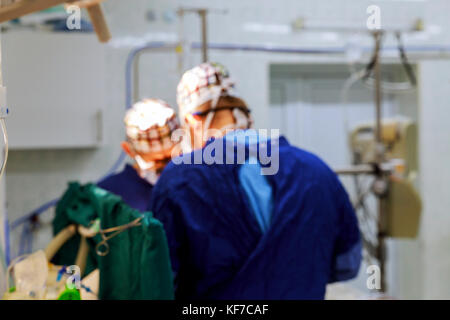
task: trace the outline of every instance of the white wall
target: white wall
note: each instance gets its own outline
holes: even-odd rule
[[[450,171],[448,167],[450,163],[450,127],[448,122],[450,118],[450,110],[448,88],[450,84],[450,61],[441,62],[426,62],[421,65],[420,72],[422,86],[420,91],[421,107],[419,112],[420,122],[420,181],[421,193],[423,197],[425,214],[422,219],[421,234],[422,241],[421,246],[421,261],[424,277],[424,297],[434,299],[450,299],[450,228]]]
[[[302,15],[316,23],[336,25],[351,21],[364,27],[367,16],[366,9],[369,4],[380,4],[383,22],[408,22],[422,16],[427,24],[441,25],[442,30],[429,38],[408,38],[405,42],[413,44],[439,44],[450,39],[448,33],[449,25],[447,14],[450,3],[444,0],[416,1],[412,2],[391,0],[377,1],[355,0],[286,0],[282,1],[260,0],[199,1],[163,0],[135,0],[131,1],[109,0],[104,5],[116,44],[124,42],[115,40],[131,36],[149,39],[173,39],[178,31],[176,23],[164,18],[180,5],[192,7],[205,6],[228,10],[227,14],[211,14],[209,21],[209,40],[215,42],[250,43],[257,44],[268,43],[289,46],[341,46],[349,39],[345,36],[334,36],[328,33],[268,34],[245,31],[245,24],[250,22],[268,25],[286,25]],[[443,73],[438,62],[430,62],[423,71],[424,80],[433,78],[434,82],[422,88],[420,156],[425,207],[424,222],[418,246],[414,244],[405,253],[404,263],[414,263],[418,257],[422,259],[416,271],[403,273],[406,283],[411,278],[412,285],[403,287],[403,297],[450,297],[447,288],[450,284],[450,279],[440,277],[450,264],[449,244],[445,230],[450,226],[450,221],[446,218],[445,191],[450,189],[450,179],[445,179],[450,171],[445,166],[450,161],[450,153],[442,152],[439,157],[432,155],[436,145],[442,150],[446,150],[450,136],[450,126],[444,124],[449,117],[450,108],[446,108],[447,83],[438,80]],[[107,109],[105,113],[105,145],[98,150],[58,150],[16,151],[11,153],[6,176],[8,212],[12,221],[43,202],[61,194],[69,180],[90,181],[98,177],[111,166],[119,153],[119,143],[123,136],[122,120],[125,100],[124,81],[125,60],[130,47],[114,47],[109,45],[105,53],[108,76],[106,86],[108,94]],[[211,60],[219,61],[228,66],[233,76],[239,80],[239,90],[253,108],[257,127],[271,128],[269,113],[269,63],[337,62],[335,57],[273,55],[264,53],[210,52]],[[158,96],[175,105],[175,90],[180,70],[176,70],[176,54],[158,54],[144,55],[141,66],[141,96]],[[199,40],[198,18],[193,15],[185,18],[184,32],[189,39]],[[153,9],[158,19],[154,22],[149,22],[144,18],[148,9]],[[47,232],[35,242],[35,249],[45,245],[49,237]],[[200,56],[196,54],[189,59],[192,64],[200,62]],[[436,102],[434,96],[437,89],[442,97]],[[409,270],[399,263],[400,270]],[[363,40],[364,44],[370,44],[370,39]],[[440,231],[433,234],[434,227]],[[17,240],[17,232],[12,239]]]

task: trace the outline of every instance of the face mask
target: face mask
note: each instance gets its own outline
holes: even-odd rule
[[[142,179],[146,180],[149,184],[154,185],[156,184],[160,176],[160,174],[155,171],[152,170],[144,171],[141,170],[141,174],[140,175]]]
[[[142,179],[146,180],[149,184],[154,185],[155,185],[160,176],[160,174],[155,168],[155,162],[151,161],[152,162],[147,162],[138,155],[136,155],[135,159],[138,166],[140,170],[139,175],[140,175]]]

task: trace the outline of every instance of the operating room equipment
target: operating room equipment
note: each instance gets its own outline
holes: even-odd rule
[[[376,256],[379,263],[381,274],[381,290],[385,292],[386,290],[386,276],[385,272],[386,250],[385,244],[386,230],[387,213],[385,209],[386,204],[385,197],[388,192],[388,181],[386,175],[378,169],[380,164],[385,161],[385,149],[383,144],[382,127],[382,88],[380,52],[382,45],[382,41],[383,31],[375,31],[373,34],[375,44],[373,66],[375,81],[375,94],[374,98],[375,102],[375,124],[374,128],[375,148],[374,162],[375,164],[375,180],[373,186],[373,191],[378,200],[378,226],[377,231],[378,235],[376,251]]]
[[[383,223],[383,236],[394,238],[413,238],[417,237],[422,206],[420,197],[414,187],[418,169],[417,158],[417,125],[410,120],[399,118],[383,119],[381,127],[381,136],[385,158],[382,164],[377,168],[376,163],[376,142],[374,138],[374,123],[366,123],[358,125],[349,135],[349,145],[352,152],[353,166],[347,169],[343,168],[336,171],[342,175],[353,175],[356,192],[356,198],[354,205],[359,217],[363,239],[367,253],[365,257],[368,263],[372,264],[372,258],[376,258],[377,230],[373,227],[373,222],[378,220],[377,215],[371,210],[366,202],[366,197],[373,193],[384,200],[385,219]],[[379,180],[375,178],[369,179],[367,175],[380,175],[385,178]]]
[[[406,55],[399,30],[393,31],[397,41],[397,46],[401,62],[407,76],[408,81],[401,83],[386,82],[381,79],[380,60],[382,38],[385,34],[386,30],[372,32],[375,46],[371,61],[363,68],[358,71],[353,61],[350,64],[350,76],[345,83],[341,93],[341,100],[345,117],[344,129],[346,136],[349,131],[347,119],[347,97],[349,90],[356,82],[360,81],[368,87],[375,89],[375,125],[366,126],[355,130],[349,140],[350,149],[354,151],[352,165],[371,164],[372,168],[364,174],[373,174],[375,177],[369,188],[362,191],[358,175],[363,174],[354,167],[352,172],[341,171],[341,174],[352,174],[356,189],[357,201],[355,205],[361,225],[365,251],[365,257],[370,265],[373,256],[379,261],[381,272],[384,275],[386,254],[384,240],[385,236],[396,237],[416,237],[420,219],[421,203],[420,198],[409,180],[393,176],[394,166],[385,171],[380,166],[389,159],[392,163],[392,154],[386,154],[392,151],[393,145],[397,147],[396,154],[415,172],[417,166],[415,146],[417,142],[415,126],[411,125],[403,127],[403,131],[396,126],[402,126],[398,123],[382,124],[381,105],[381,96],[383,92],[399,93],[416,89],[416,77]],[[378,200],[378,212],[376,216],[371,214],[364,200],[369,193],[376,195]],[[375,232],[369,221],[378,221],[378,228]],[[382,291],[386,290],[385,276],[382,277]],[[417,26],[408,32],[423,30]],[[367,134],[367,139],[359,139],[363,134]],[[370,236],[377,232],[377,237]],[[369,149],[371,155],[366,155]],[[407,141],[409,149],[405,147]],[[360,159],[363,155],[367,159]],[[375,79],[371,78],[374,73]],[[365,151],[360,149],[365,147]]]
[[[386,237],[399,238],[413,238],[417,237],[422,206],[420,197],[414,186],[418,168],[417,159],[417,125],[411,121],[404,119],[384,119],[382,123],[381,137],[385,153],[385,161],[390,167],[386,174],[387,178],[387,193],[380,195],[386,199],[385,208],[386,213],[384,224]],[[354,163],[358,165],[375,163],[375,142],[373,138],[373,124],[362,124],[354,129],[350,136],[350,142],[353,155]],[[369,217],[364,202],[365,195],[360,193],[360,181],[355,177],[356,189],[362,200],[355,207],[363,209],[365,214],[360,221],[367,221],[375,217]],[[367,237],[367,232],[363,235]]]
[[[418,140],[417,126],[414,122],[408,119],[396,118],[390,119],[383,119],[381,126],[381,140],[384,146],[386,160],[402,159],[405,163],[404,172],[405,176],[413,175],[418,171],[417,150],[417,138]],[[369,164],[375,162],[375,144],[373,137],[374,127],[372,123],[361,124],[354,128],[350,135],[349,139],[355,163],[362,163]]]
[[[374,89],[375,113],[375,123],[371,135],[374,141],[372,165],[372,173],[375,177],[370,190],[377,197],[378,203],[377,224],[378,222],[376,243],[372,245],[365,236],[364,238],[365,249],[369,251],[371,255],[376,257],[378,261],[382,276],[382,291],[386,291],[385,268],[386,253],[384,240],[386,236],[387,224],[388,219],[392,222],[393,217],[387,217],[386,198],[389,194],[389,179],[390,175],[381,170],[381,165],[386,162],[386,147],[383,143],[382,112],[382,95],[383,89],[391,89],[395,91],[408,90],[415,87],[416,81],[414,73],[405,53],[405,49],[401,40],[401,33],[415,32],[423,30],[423,23],[416,24],[412,27],[405,30],[377,30],[369,31],[373,38],[374,46],[372,57],[370,61],[364,68],[359,71],[355,71],[353,66],[351,75],[344,85],[341,95],[341,99],[344,103],[344,112],[346,112],[346,104],[348,91],[353,84],[360,80],[372,84]],[[409,81],[404,84],[393,83],[384,83],[381,77],[381,53],[383,36],[389,32],[393,32],[397,38],[398,46],[397,46],[403,66],[406,72]],[[359,172],[355,171],[349,174],[353,174],[358,196],[361,196],[357,173]],[[357,201],[362,208],[367,217],[367,208],[364,203],[364,196]],[[348,131],[347,119],[343,127]],[[421,206],[419,205],[414,207],[420,212]],[[419,219],[414,220],[418,223],[413,225],[417,228]],[[417,210],[412,215],[418,217]],[[375,79],[370,79],[373,73]],[[312,30],[317,30],[317,28],[312,28]],[[363,219],[363,223],[368,221]]]

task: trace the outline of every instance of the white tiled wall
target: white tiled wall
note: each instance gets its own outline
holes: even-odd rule
[[[107,0],[104,5],[116,44],[120,44],[125,37],[145,37],[149,39],[175,39],[178,30],[176,22],[170,18],[178,6],[226,9],[228,13],[211,13],[209,17],[209,40],[213,42],[273,44],[288,46],[339,46],[345,44],[348,38],[342,34],[332,39],[323,33],[268,34],[244,31],[247,23],[278,26],[288,25],[296,18],[303,17],[315,24],[339,25],[352,23],[363,27],[367,18],[366,9],[368,5],[375,4],[380,5],[383,25],[394,23],[408,23],[418,17],[424,18],[426,25],[437,25],[442,29],[434,28],[437,33],[426,39],[408,38],[407,42],[411,44],[450,42],[448,14],[450,2],[445,0],[411,1],[389,0],[380,1],[352,0],[231,0],[227,1],[211,0],[182,1],[178,0]],[[450,225],[446,214],[449,206],[444,203],[450,187],[450,179],[444,179],[450,171],[446,166],[450,161],[450,126],[444,125],[450,118],[450,109],[446,104],[448,82],[439,80],[447,71],[442,71],[440,62],[429,62],[423,72],[424,79],[433,79],[421,91],[422,103],[420,114],[421,136],[420,145],[422,187],[425,209],[420,241],[405,244],[405,253],[399,255],[398,270],[416,270],[402,275],[397,294],[401,297],[425,298],[434,297],[450,298],[450,278],[444,275],[450,267],[450,242],[446,231]],[[125,89],[124,74],[126,57],[131,47],[110,47],[106,50],[108,103],[105,115],[106,129],[105,146],[97,150],[67,150],[19,151],[11,153],[6,176],[8,212],[12,221],[43,202],[61,194],[69,180],[91,181],[105,172],[113,163],[120,151],[119,144],[123,136],[122,120],[125,101]],[[220,61],[228,66],[234,77],[239,80],[239,90],[253,108],[257,126],[271,128],[267,110],[269,102],[269,64],[273,62],[334,62],[334,57],[274,55],[264,53],[210,52],[211,60]],[[141,57],[141,96],[158,96],[175,105],[175,90],[180,70],[177,70],[175,54],[152,53]],[[184,32],[188,40],[199,40],[199,21],[194,14],[185,17]],[[36,241],[35,248],[44,247],[49,237],[49,232]],[[153,9],[156,20],[152,22],[146,21],[146,14]],[[187,60],[193,64],[200,61],[200,56],[196,53]],[[407,263],[416,265],[414,269],[403,267]],[[439,146],[439,156],[435,156],[436,146]],[[434,99],[436,92],[440,94],[441,99]],[[19,238],[15,232],[13,240]]]

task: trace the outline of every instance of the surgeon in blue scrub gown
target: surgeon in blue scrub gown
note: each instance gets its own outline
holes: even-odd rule
[[[171,133],[179,128],[179,122],[174,111],[166,102],[156,99],[146,99],[136,103],[130,110],[128,110],[124,119],[126,130],[126,136],[127,140],[122,143],[123,150],[135,161],[134,165],[126,164],[124,169],[119,173],[111,176],[98,183],[98,186],[119,196],[131,207],[140,211],[149,211],[150,201],[153,187],[162,171],[171,158],[171,153],[176,145],[171,139]]]
[[[180,119],[186,129],[187,140],[183,138],[185,153],[168,164],[154,189],[151,208],[155,215],[164,225],[168,239],[175,279],[176,297],[180,299],[324,299],[327,283],[348,280],[357,276],[361,260],[361,242],[357,219],[347,194],[334,172],[317,156],[293,146],[283,137],[250,129],[251,117],[245,102],[238,97],[228,72],[221,64],[205,63],[186,72],[178,86],[177,99],[180,109]]]

